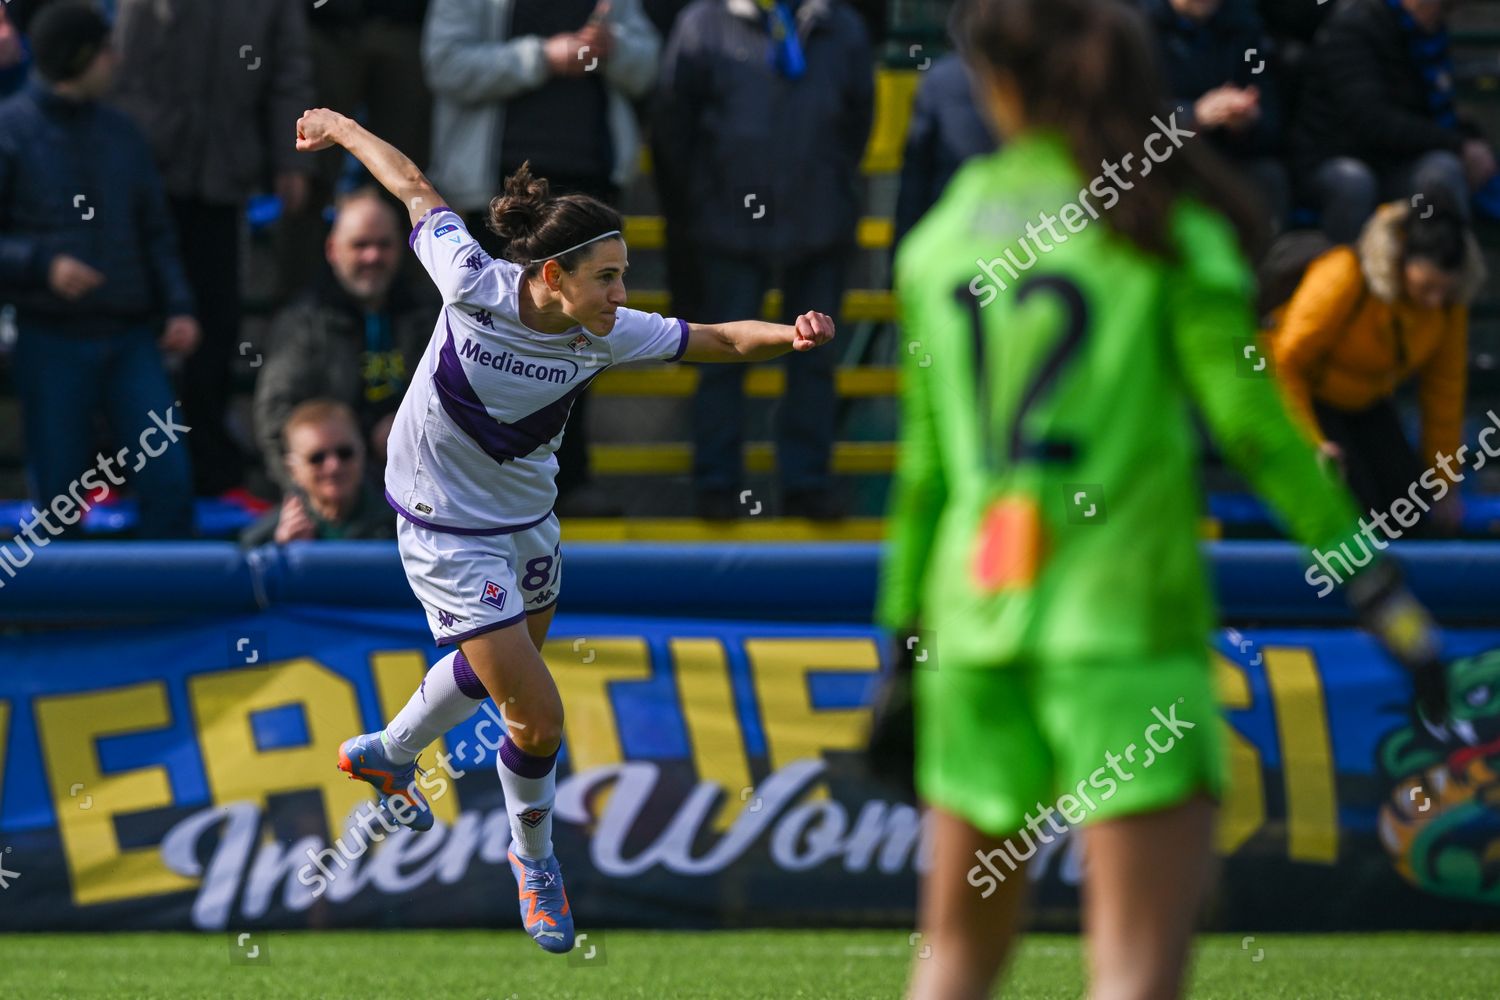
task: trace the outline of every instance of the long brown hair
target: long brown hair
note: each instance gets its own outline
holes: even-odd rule
[[[1065,138],[1083,175],[1093,177],[1105,161],[1119,164],[1127,153],[1141,158],[1145,139],[1156,129],[1152,117],[1167,117],[1167,101],[1150,35],[1141,14],[1121,0],[960,0],[953,10],[949,29],[970,69],[1007,72],[1017,85],[1028,126],[1057,129]],[[1252,195],[1200,136],[1187,139],[1164,160],[1154,162],[1148,175],[1131,172],[1132,190],[1122,191],[1112,208],[1101,209],[1110,226],[1140,249],[1173,261],[1178,257],[1169,232],[1170,207],[1180,194],[1189,193],[1225,215],[1236,229],[1242,249],[1253,260],[1265,244],[1265,223]]]

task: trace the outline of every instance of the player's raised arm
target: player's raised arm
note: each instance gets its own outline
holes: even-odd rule
[[[409,157],[350,118],[325,108],[307,110],[297,122],[296,149],[302,152],[315,152],[337,145],[346,149],[360,161],[380,184],[407,207],[411,223],[415,225],[430,210],[444,203],[424,174]]]
[[[807,312],[797,317],[793,325],[777,324],[752,320],[713,324],[689,324],[687,346],[681,360],[691,362],[754,362],[777,357],[791,350],[807,351],[828,343],[836,334],[831,316],[817,312]]]

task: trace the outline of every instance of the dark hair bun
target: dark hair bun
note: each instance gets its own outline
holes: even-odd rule
[[[524,240],[534,235],[544,220],[547,203],[552,200],[548,180],[533,176],[528,160],[504,181],[503,194],[491,201],[489,224],[492,230],[507,241]]]
[[[570,274],[592,251],[592,242],[605,233],[623,230],[622,220],[614,209],[583,194],[571,193],[554,196],[547,179],[535,176],[528,161],[504,181],[502,194],[490,202],[487,226],[503,240],[502,259],[530,268],[540,266],[539,262],[554,258]]]

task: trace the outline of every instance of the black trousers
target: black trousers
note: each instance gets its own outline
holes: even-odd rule
[[[1427,467],[1405,436],[1394,401],[1387,398],[1362,411],[1347,411],[1314,401],[1315,415],[1326,438],[1339,446],[1344,454],[1345,480],[1364,511],[1388,512],[1396,498],[1409,498],[1413,484],[1418,482],[1417,495],[1430,502],[1431,493],[1418,484]],[[1425,538],[1442,537],[1431,515],[1422,514],[1416,525],[1404,531],[1408,537]]]
[[[170,203],[187,278],[195,294],[202,339],[197,350],[187,357],[178,377],[179,396],[191,431],[186,436],[191,456],[195,495],[214,496],[244,483],[244,457],[224,426],[231,385],[231,363],[240,342],[240,205],[222,205],[172,197]]]

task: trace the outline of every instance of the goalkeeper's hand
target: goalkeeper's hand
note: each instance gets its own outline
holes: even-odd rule
[[[912,689],[914,642],[908,642],[906,638],[918,636],[914,628],[898,632],[891,645],[888,668],[880,676],[872,709],[872,724],[865,752],[866,761],[871,773],[901,790],[908,798],[915,799],[914,769],[915,765],[914,716]]]
[[[1412,675],[1417,705],[1422,717],[1434,725],[1446,725],[1449,709],[1446,673],[1440,654],[1436,625],[1426,610],[1405,585],[1395,564],[1389,560],[1381,560],[1350,580],[1346,588],[1348,598],[1362,626],[1376,636],[1388,652]]]

